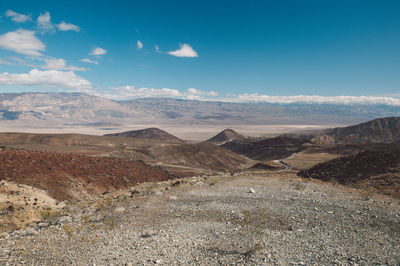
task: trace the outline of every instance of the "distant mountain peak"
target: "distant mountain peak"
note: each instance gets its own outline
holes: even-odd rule
[[[138,130],[128,131],[119,133],[107,134],[103,135],[106,136],[112,136],[127,137],[145,139],[149,139],[162,141],[175,142],[184,142],[184,141],[165,131],[158,128],[152,127],[153,128],[149,128]]]
[[[234,140],[247,138],[243,135],[242,135],[231,129],[225,129],[213,137],[207,140],[206,142],[213,143],[217,145],[221,145]]]

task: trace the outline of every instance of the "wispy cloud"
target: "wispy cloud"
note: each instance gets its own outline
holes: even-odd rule
[[[162,53],[160,50],[159,46],[156,44],[155,45],[155,52],[158,53]]]
[[[43,15],[42,13],[38,16],[37,21],[37,27],[43,32],[50,32],[54,31],[54,26],[51,21],[51,17],[49,12],[45,12]]]
[[[0,47],[4,48],[4,49],[13,51],[21,54],[35,56],[39,56],[43,55],[40,52],[45,50],[45,46],[35,35],[35,31],[33,31],[22,29],[18,29],[18,30],[0,35]]]
[[[290,103],[306,103],[329,104],[373,104],[396,105],[400,105],[400,99],[392,97],[378,96],[331,96],[309,95],[282,96],[261,95],[257,93],[249,94],[231,95],[227,97],[219,100],[225,101],[238,102],[256,102],[277,103],[281,103],[285,104]]]
[[[98,56],[103,55],[107,53],[107,50],[99,47],[95,47],[91,50],[93,51],[88,55],[93,55]]]
[[[229,94],[226,96],[219,96],[217,92],[200,90],[193,88],[189,88],[183,91],[175,89],[167,88],[156,89],[154,88],[138,88],[130,85],[128,86],[114,87],[103,93],[98,93],[95,95],[116,100],[126,100],[138,98],[149,98],[153,97],[158,98],[171,98],[197,100],[204,100],[228,102],[245,102],[249,103],[254,102],[259,102],[283,104],[293,104],[297,103],[308,104],[328,104],[351,105],[358,104],[363,105],[374,104],[378,104],[396,106],[400,106],[400,98],[381,96],[331,96],[309,95],[281,96],[273,96],[254,93],[255,94],[241,94],[237,95]]]
[[[30,15],[26,15],[12,11],[13,10],[7,10],[5,14],[7,17],[11,17],[11,20],[17,23],[23,23],[29,21],[33,20],[32,19]]]
[[[91,88],[92,86],[91,82],[77,75],[71,71],[47,70],[43,71],[36,69],[32,69],[29,73],[15,74],[10,74],[6,72],[0,74],[0,84],[9,85],[20,85],[37,86],[56,87],[76,89],[82,89]]]
[[[190,45],[186,44],[181,44],[179,49],[174,51],[172,51],[166,52],[169,54],[178,57],[198,57],[198,56],[197,52],[193,50],[193,49]]]
[[[80,60],[82,61],[82,62],[94,64],[98,65],[100,63],[98,61],[92,60],[88,58],[84,58]]]
[[[143,48],[143,44],[139,39],[137,42],[137,49],[139,50]]]
[[[118,100],[125,100],[139,98],[149,98],[153,97],[158,98],[170,98],[193,99],[197,99],[201,100],[205,96],[217,96],[218,94],[213,91],[204,91],[198,90],[194,88],[190,88],[185,91],[180,91],[176,89],[166,88],[157,89],[153,88],[137,88],[134,86],[122,86],[118,87],[110,88],[110,90],[103,93],[96,94],[99,96],[111,99]]]
[[[80,27],[76,25],[69,23],[67,23],[63,21],[64,22],[60,22],[62,23],[56,25],[59,30],[62,31],[74,31],[78,32],[80,31]]]
[[[38,67],[36,65],[21,58],[14,56],[10,56],[8,57],[7,58],[7,59],[12,60],[12,61],[24,66],[28,66],[34,68]]]
[[[66,62],[66,60],[59,58],[47,58],[43,60],[47,63],[43,66],[42,67],[43,69],[58,70],[79,71],[87,71],[87,69],[73,66],[68,66]]]
[[[12,63],[0,58],[0,64],[8,65],[12,65]]]
[[[390,94],[385,94],[381,96],[390,97],[399,97],[400,99],[400,93],[388,93]]]
[[[193,88],[188,88],[184,94],[185,98],[192,99],[202,99],[204,95],[205,96],[210,97],[214,97],[218,96],[218,93],[214,91],[203,91]]]

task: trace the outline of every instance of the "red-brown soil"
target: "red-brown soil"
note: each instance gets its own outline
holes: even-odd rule
[[[373,189],[376,191],[395,196],[400,198],[400,147],[388,147],[386,148],[363,151],[353,155],[344,156],[322,163],[316,165],[309,169],[300,171],[298,175],[302,177],[316,179],[333,182],[356,187]]]
[[[259,140],[260,139],[242,139],[234,140],[222,145],[222,147],[255,160],[266,161],[284,158],[292,154],[300,151],[306,149],[302,145],[309,141],[310,137],[306,136],[302,136],[294,138],[285,136],[278,136],[278,137]]]
[[[62,153],[39,151],[16,150],[0,149],[0,180],[12,181],[41,189],[47,190],[50,196],[58,200],[68,200],[73,201],[99,194],[109,190],[118,189],[132,186],[140,182],[151,181],[165,181],[175,177],[158,167],[150,166],[140,161],[136,161],[124,159],[96,157],[67,153]]]
[[[213,171],[236,172],[241,169],[248,167],[249,159],[245,157],[215,145],[208,143],[182,143],[125,137],[109,136],[96,136],[76,134],[42,134],[20,133],[0,133],[0,146],[4,146],[13,149],[35,150],[57,152],[66,152],[107,157],[112,157],[135,160],[141,160],[150,165],[156,165],[166,169],[169,173],[186,176],[208,174]]]

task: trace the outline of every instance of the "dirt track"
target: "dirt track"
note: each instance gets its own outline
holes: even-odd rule
[[[320,182],[306,182],[295,178],[290,172],[281,174],[243,175],[232,177],[222,177],[187,179],[192,185],[185,184],[171,187],[164,184],[138,189],[132,199],[121,191],[119,195],[109,195],[100,206],[93,203],[76,214],[73,222],[44,229],[38,234],[21,238],[16,235],[0,240],[3,258],[0,262],[35,264],[127,264],[218,264],[326,264],[379,264],[398,265],[400,261],[400,201],[396,199],[363,194],[356,190]]]

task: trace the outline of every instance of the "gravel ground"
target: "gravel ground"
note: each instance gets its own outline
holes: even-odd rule
[[[347,264],[372,265],[379,264],[400,265],[400,200],[374,195],[368,195],[359,191],[322,182],[297,179],[293,173],[277,174],[246,174],[235,176],[220,176],[208,178],[194,178],[166,183],[150,185],[146,188],[127,190],[105,195],[101,200],[75,209],[74,214],[63,218],[61,222],[48,226],[44,223],[34,226],[30,229],[13,233],[0,239],[0,264],[58,265],[63,264],[96,265],[129,265],[236,264],[259,265]]]

